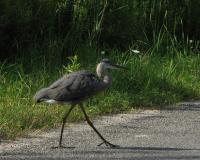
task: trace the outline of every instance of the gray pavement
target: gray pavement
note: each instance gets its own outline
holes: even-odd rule
[[[87,122],[77,123],[73,123],[67,124],[64,133],[63,142],[65,146],[72,146],[76,148],[72,149],[51,149],[51,146],[57,145],[61,128],[53,129],[47,132],[36,132],[32,134],[27,138],[22,138],[12,142],[5,141],[0,144],[0,159],[8,159],[12,160],[17,159],[32,160],[41,159],[46,160],[79,159],[88,160],[92,159],[99,160],[113,160],[117,159],[128,160],[200,160],[200,102],[194,102],[192,103],[183,103],[177,106],[166,107],[165,109],[159,110],[142,110],[135,113],[112,115],[114,116],[104,116],[94,120],[94,124],[103,135],[107,139],[111,142],[120,146],[119,148],[111,149],[104,146],[99,147],[97,146],[101,141],[98,137],[86,123]]]

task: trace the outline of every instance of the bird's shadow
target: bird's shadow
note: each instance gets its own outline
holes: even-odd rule
[[[200,149],[192,148],[186,148],[164,147],[144,147],[124,146],[119,146],[115,148],[104,147],[92,148],[83,148],[67,149],[65,148],[53,150],[51,148],[50,151],[41,153],[29,152],[28,153],[24,151],[25,152],[8,153],[0,154],[1,157],[14,156],[18,157],[25,156],[29,156],[33,159],[37,159],[39,158],[47,160],[53,160],[56,158],[52,156],[49,155],[53,155],[57,153],[63,153],[61,154],[62,156],[58,158],[63,160],[67,158],[88,160],[89,159],[93,159],[95,155],[95,160],[102,160],[106,159],[111,160],[117,159],[122,156],[126,156],[122,158],[125,160],[133,160],[131,159],[140,160],[146,160],[146,159],[150,160],[159,159],[157,160],[176,159],[184,160],[186,159],[190,160],[191,159],[200,159],[200,155],[198,154],[193,154],[195,153],[199,153]],[[197,151],[195,152],[190,154],[189,155],[187,151]]]
[[[118,146],[110,149],[125,150],[131,150],[140,151],[138,150],[142,151],[146,151],[144,150],[149,151],[185,151],[189,150],[187,151],[191,150],[196,151],[200,151],[200,149],[192,148],[181,148],[165,147],[137,147],[125,146],[127,147],[122,146]]]

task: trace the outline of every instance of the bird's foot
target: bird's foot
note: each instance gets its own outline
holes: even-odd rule
[[[71,147],[66,147],[62,145],[57,145],[59,146],[54,146],[50,148],[53,149],[63,149],[67,148],[70,149],[74,149],[76,147],[73,147],[69,146]]]
[[[109,147],[114,148],[118,148],[119,146],[120,145],[115,145],[107,141],[105,141],[97,145],[100,146],[104,144]]]

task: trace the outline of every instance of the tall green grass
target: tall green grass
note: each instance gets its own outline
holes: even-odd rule
[[[1,58],[5,58],[9,55],[29,55],[29,49],[34,49],[36,44],[37,45],[46,49],[49,43],[64,44],[59,46],[61,56],[70,55],[81,44],[97,45],[109,48],[116,48],[121,49],[124,51],[133,45],[138,47],[142,46],[148,49],[149,47],[154,45],[159,34],[166,28],[167,32],[175,38],[178,42],[183,43],[192,40],[199,41],[199,33],[200,31],[199,10],[200,0],[175,0],[170,2],[162,0],[161,1],[155,0],[122,0],[120,1],[112,0],[46,0],[42,1],[38,0],[0,0],[0,47],[2,51],[0,53]],[[164,48],[165,47],[170,44],[170,37],[161,37],[165,42]],[[40,55],[45,54],[43,51]],[[167,52],[163,52],[163,54],[167,54]]]
[[[86,109],[90,116],[105,114],[116,113],[136,108],[141,106],[146,107],[150,107],[166,105],[180,101],[198,99],[200,96],[200,77],[199,71],[200,65],[199,63],[200,59],[199,55],[193,54],[188,55],[180,54],[168,56],[159,56],[156,54],[136,54],[130,51],[123,53],[116,50],[114,50],[106,56],[111,59],[130,68],[128,71],[111,71],[113,76],[113,83],[110,88],[103,93],[91,99],[86,102]],[[52,105],[44,104],[35,104],[32,102],[32,98],[35,92],[39,89],[50,84],[64,74],[79,69],[87,69],[94,72],[96,65],[104,56],[102,55],[94,49],[85,47],[79,50],[79,55],[72,58],[68,58],[62,63],[53,60],[49,62],[44,58],[40,58],[36,60],[27,59],[22,61],[18,60],[16,64],[10,64],[6,61],[0,65],[0,138],[13,138],[24,135],[30,131],[43,128],[48,128],[56,125],[62,120],[62,116],[67,108],[67,106]],[[70,121],[76,121],[84,118],[78,108],[71,114]],[[41,63],[37,63],[39,59]]]

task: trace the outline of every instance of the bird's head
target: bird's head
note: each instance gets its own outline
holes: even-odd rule
[[[129,69],[125,67],[112,62],[112,61],[106,58],[107,59],[102,59],[99,64],[104,68],[102,69]]]
[[[97,70],[96,71],[99,77],[102,77],[106,72],[107,74],[107,70],[110,69],[129,69],[125,67],[114,63],[110,60],[106,58],[107,59],[102,59],[98,65],[97,66]]]

